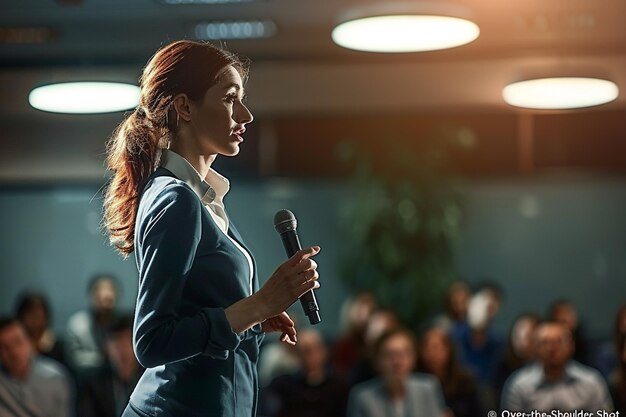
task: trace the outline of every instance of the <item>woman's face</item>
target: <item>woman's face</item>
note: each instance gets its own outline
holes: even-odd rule
[[[217,155],[233,156],[239,153],[239,144],[244,141],[242,136],[245,131],[245,125],[253,120],[253,116],[243,103],[244,95],[242,80],[238,71],[233,66],[227,66],[218,77],[218,82],[207,90],[202,99],[191,103],[191,116],[190,127],[193,132],[198,150],[201,155]]]
[[[433,370],[444,368],[447,364],[450,358],[450,349],[445,339],[446,337],[443,331],[438,329],[434,329],[429,331],[424,335],[420,350],[420,354],[427,367]]]
[[[377,359],[378,368],[384,380],[388,380],[405,379],[413,370],[415,363],[415,350],[412,342],[405,334],[396,334],[388,339],[380,349]]]

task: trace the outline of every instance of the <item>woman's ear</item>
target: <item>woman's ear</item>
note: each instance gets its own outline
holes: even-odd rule
[[[186,94],[182,93],[174,97],[173,102],[173,107],[177,115],[177,117],[187,122],[191,122],[191,105],[190,100]]]

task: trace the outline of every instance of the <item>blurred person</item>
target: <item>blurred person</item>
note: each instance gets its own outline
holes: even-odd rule
[[[375,365],[380,377],[358,384],[352,388],[349,395],[347,417],[437,417],[451,414],[445,409],[443,395],[438,381],[435,376],[413,372],[416,364],[416,340],[411,331],[401,328],[397,328],[385,331],[375,343],[374,352]]]
[[[247,65],[232,53],[205,42],[181,40],[163,46],[149,60],[140,79],[140,105],[118,126],[107,146],[107,166],[114,173],[105,191],[103,219],[111,240],[123,256],[134,252],[139,278],[133,341],[137,359],[146,369],[136,386],[124,412],[123,417],[151,416],[168,417],[197,416],[250,416],[256,413],[258,384],[257,367],[260,344],[266,332],[279,332],[284,343],[296,344],[296,328],[285,310],[305,292],[319,287],[317,265],[311,258],[321,250],[318,246],[304,248],[279,266],[260,289],[253,256],[227,214],[223,200],[230,188],[230,182],[211,167],[218,155],[235,157],[239,152],[246,126],[254,118],[245,105],[244,81],[247,75]]]
[[[328,349],[320,333],[312,329],[301,331],[298,337],[298,343],[295,348],[300,364],[300,372],[280,376],[274,379],[264,392],[260,414],[267,416],[286,417],[345,417],[348,390],[345,382],[334,374],[329,366],[329,354]]]
[[[377,302],[373,294],[369,292],[362,292],[349,299],[343,304],[341,313],[343,330],[333,345],[332,352],[333,368],[341,375],[348,376],[353,368],[366,357],[366,351],[365,334],[368,321],[377,307]]]
[[[440,327],[438,325],[430,328],[425,331],[419,341],[417,367],[417,371],[436,376],[442,388],[446,405],[451,410],[454,417],[473,417],[486,414],[481,406],[478,391],[472,375],[458,364],[454,350],[454,346],[445,328]]]
[[[490,386],[494,375],[495,367],[501,357],[503,349],[503,342],[501,337],[491,326],[493,320],[499,311],[502,297],[499,289],[493,285],[487,285],[475,293],[470,300],[468,308],[467,322],[453,329],[451,335],[459,350],[460,363],[471,371],[479,384]]]
[[[622,414],[626,413],[626,332],[617,337],[615,349],[619,355],[619,363],[617,367],[611,375],[609,379],[610,383],[610,390],[615,409]]]
[[[507,346],[503,357],[497,367],[494,382],[494,386],[497,396],[497,403],[501,403],[501,395],[504,384],[513,372],[532,362],[535,358],[535,350],[533,336],[536,328],[541,320],[538,314],[532,313],[523,313],[514,322],[511,328]]]
[[[374,348],[377,341],[383,333],[391,329],[398,327],[399,321],[397,315],[393,310],[386,308],[378,308],[371,314],[364,330],[364,354],[359,361],[356,362],[347,377],[349,384],[352,385],[369,380],[377,375],[374,365]]]
[[[572,359],[574,351],[574,344],[569,328],[561,322],[549,321],[538,325],[533,336],[537,362],[526,366],[513,373],[506,382],[503,390],[501,408],[513,412],[530,412],[536,410],[549,413],[554,409],[563,412],[581,410],[595,414],[598,410],[613,411],[613,406],[606,383],[599,372],[592,368],[581,364]]]
[[[132,337],[133,319],[132,315],[120,315],[111,324],[107,331],[105,338],[105,349],[110,362],[96,374],[86,380],[79,404],[79,417],[119,417],[126,406],[133,390],[143,372],[143,368],[138,363],[133,352]]]
[[[21,322],[12,318],[0,318],[0,417],[66,417],[73,416],[73,388],[70,378],[62,365],[52,359],[36,354]]]
[[[19,295],[16,305],[16,318],[21,321],[27,333],[35,351],[40,354],[51,358],[67,366],[67,361],[64,343],[57,336],[51,328],[51,315],[49,305],[45,296],[42,294],[34,292],[26,292]]]
[[[574,359],[581,363],[590,365],[589,344],[584,335],[584,332],[580,323],[578,313],[575,306],[571,301],[564,299],[560,299],[553,302],[548,309],[547,319],[561,323],[567,327],[572,335],[574,346]]]
[[[492,322],[499,310],[502,300],[501,290],[494,284],[484,284],[471,298],[468,306],[467,321],[452,328],[450,333],[457,349],[461,365],[470,371],[475,379],[478,388],[481,404],[487,409],[492,409],[497,407],[496,393],[493,387],[497,364],[500,362],[503,353],[504,343],[500,334],[493,329]]]
[[[97,275],[89,282],[88,291],[90,305],[88,309],[78,311],[69,318],[66,329],[68,362],[80,381],[96,373],[105,366],[107,360],[104,345],[104,341],[107,328],[116,316],[116,306],[118,294],[118,287],[117,280],[109,275]]]
[[[446,328],[449,331],[458,326],[465,324],[467,317],[467,312],[471,296],[471,292],[468,286],[465,282],[459,280],[452,283],[448,289],[444,301],[444,305],[445,313],[435,318],[434,321],[438,327]]]

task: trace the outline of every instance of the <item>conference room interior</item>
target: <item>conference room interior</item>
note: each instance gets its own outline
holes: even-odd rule
[[[89,285],[98,275],[115,278],[115,314],[132,316],[137,294],[137,268],[132,254],[125,260],[109,242],[102,224],[102,193],[111,174],[105,167],[106,144],[115,128],[138,105],[136,101],[114,110],[88,110],[87,96],[56,95],[50,104],[69,107],[39,109],[33,93],[39,87],[72,82],[114,82],[138,86],[143,66],[159,47],[180,38],[212,42],[250,60],[250,73],[245,85],[248,106],[254,115],[237,157],[219,157],[213,166],[232,182],[225,207],[256,259],[261,285],[286,256],[273,222],[275,213],[286,208],[296,214],[301,244],[318,245],[320,325],[310,326],[298,302],[288,310],[302,332],[315,332],[323,339],[325,368],[342,379],[338,409],[343,414],[350,388],[378,373],[371,356],[375,340],[364,335],[401,325],[417,339],[416,364],[427,373],[419,350],[432,327],[443,328],[460,365],[474,382],[480,413],[502,408],[501,391],[507,377],[498,371],[510,352],[514,325],[521,315],[560,321],[559,308],[567,310],[576,347],[572,357],[600,373],[612,394],[615,411],[626,405],[626,322],[622,308],[626,303],[626,76],[626,3],[620,0],[398,1],[338,0],[21,0],[0,2],[0,217],[1,243],[0,316],[15,317],[25,294],[41,294],[48,304],[49,330],[63,343],[71,316],[90,309]],[[385,39],[395,28],[370,28],[356,37],[357,45],[342,46],[341,25],[359,18],[402,14],[414,17],[440,15],[475,24],[473,36],[455,46],[433,50],[399,50],[412,39],[408,29],[397,39]],[[477,375],[452,330],[458,321],[468,326],[467,309],[483,311],[483,328],[497,343],[489,370]],[[285,375],[302,370],[302,351],[279,346],[277,337],[267,335],[260,357],[261,392]],[[536,90],[522,97],[512,96],[523,81],[559,78],[561,83],[586,79],[598,85],[554,84],[544,97]],[[66,353],[68,375],[75,379],[78,408],[85,390]],[[266,397],[258,415],[297,415],[279,411]],[[463,313],[453,312],[455,290],[463,294]],[[416,35],[419,41],[437,40],[435,31]],[[578,89],[589,94],[578,102]],[[364,46],[392,49],[367,51]],[[515,101],[545,98],[545,102]],[[608,98],[596,96],[606,89]]]

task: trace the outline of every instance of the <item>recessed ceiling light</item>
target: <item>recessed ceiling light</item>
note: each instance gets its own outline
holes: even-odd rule
[[[39,110],[58,113],[86,114],[115,112],[130,109],[138,105],[140,90],[138,86],[130,84],[113,82],[67,82],[38,87],[32,90],[29,95],[29,102],[31,106]]]
[[[614,82],[604,79],[580,77],[554,77],[527,80],[513,83],[506,86],[503,90],[502,94],[505,101],[512,106],[535,109],[568,109],[588,107],[604,104],[615,100],[619,94],[619,88]]]
[[[332,38],[335,43],[346,48],[360,51],[393,53],[400,52],[414,52],[438,50],[450,48],[470,43],[478,37],[480,32],[479,27],[474,23],[468,20],[454,17],[431,15],[387,15],[360,18],[342,23],[332,31]]]
[[[258,20],[247,20],[245,21],[204,22],[196,25],[194,30],[195,38],[203,40],[247,39],[266,38],[275,35],[276,31],[276,26],[273,21],[266,20],[262,21]]]

